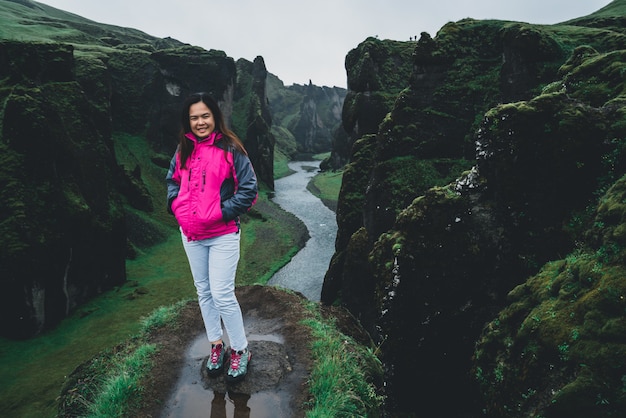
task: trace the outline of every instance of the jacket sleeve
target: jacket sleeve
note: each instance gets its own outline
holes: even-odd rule
[[[234,165],[236,190],[232,197],[222,202],[222,211],[224,219],[228,221],[234,219],[240,215],[247,212],[256,202],[258,195],[258,188],[256,175],[250,160],[246,155],[235,151],[233,155]]]
[[[177,153],[175,153],[171,160],[168,172],[166,176],[167,192],[167,208],[169,213],[173,214],[171,207],[173,201],[178,195],[180,188],[180,183],[179,174],[176,166],[177,160]]]

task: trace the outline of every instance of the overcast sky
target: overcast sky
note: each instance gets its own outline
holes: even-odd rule
[[[315,85],[346,87],[346,74],[344,64],[346,54],[369,36],[387,39],[406,41],[427,31],[433,38],[445,23],[465,18],[510,20],[541,24],[552,24],[587,15],[609,4],[610,0],[321,0],[307,2],[292,0],[44,0],[40,2],[98,22],[137,29],[157,37],[171,37],[183,42],[209,49],[221,50],[234,59],[244,58],[252,62],[259,55],[263,57],[268,71],[280,78],[286,84],[308,84],[310,79]]]

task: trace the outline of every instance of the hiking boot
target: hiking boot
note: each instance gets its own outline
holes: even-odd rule
[[[247,348],[243,350],[237,351],[231,349],[230,354],[230,364],[226,375],[226,379],[227,383],[237,383],[244,379],[247,373],[249,361],[250,361],[251,355],[250,351]]]
[[[207,360],[206,364],[207,374],[211,377],[215,377],[219,375],[223,370],[225,350],[222,344],[212,344],[211,349],[211,353]]]

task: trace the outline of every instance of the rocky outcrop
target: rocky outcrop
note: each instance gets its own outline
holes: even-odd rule
[[[475,417],[487,411],[488,416],[610,416],[624,406],[618,377],[626,374],[622,361],[609,371],[610,354],[594,356],[583,347],[598,347],[605,335],[588,333],[566,365],[554,362],[556,352],[573,348],[572,329],[583,330],[582,308],[564,323],[574,301],[602,293],[602,283],[611,285],[610,304],[618,303],[621,288],[611,279],[581,272],[580,277],[591,277],[594,285],[574,286],[575,300],[564,289],[547,292],[542,286],[565,280],[566,261],[551,269],[551,263],[583,249],[587,255],[611,254],[600,260],[621,272],[621,244],[605,241],[610,236],[619,241],[619,232],[593,213],[600,195],[624,174],[623,77],[618,76],[623,65],[617,41],[624,38],[620,32],[576,29],[575,35],[560,26],[536,26],[520,23],[466,19],[445,25],[433,39],[426,33],[412,47],[411,74],[402,90],[394,95],[387,113],[382,105],[368,130],[357,122],[361,114],[374,115],[370,100],[350,101],[355,89],[376,89],[389,73],[365,49],[353,51],[358,58],[348,60],[349,90],[344,107],[344,127],[358,127],[344,175],[337,213],[339,227],[336,250],[324,283],[322,302],[346,305],[377,340],[386,366],[389,411],[437,416]],[[612,306],[599,301],[596,323],[620,329]],[[604,203],[603,216],[613,211],[612,223],[620,224],[620,209]],[[612,352],[620,357],[626,343],[623,339],[613,340]],[[566,403],[581,393],[595,393],[570,405]],[[580,362],[594,364],[594,368],[581,367]],[[598,240],[589,245],[589,233]]]
[[[333,147],[329,162],[335,168],[341,167],[349,161],[352,146],[357,139],[365,135],[376,133],[379,125],[385,116],[391,109],[396,96],[407,85],[412,69],[410,58],[415,46],[414,42],[383,41],[370,37],[346,55],[345,64],[348,77],[348,89],[342,111],[342,122],[341,129],[336,131],[333,138]]]
[[[341,116],[341,111],[346,91],[340,88],[318,87],[310,83],[306,86],[292,85],[288,90],[297,92],[303,96],[299,111],[299,117],[294,119],[288,126],[295,137],[299,153],[308,154],[313,154],[327,152],[331,150],[332,133],[338,126]]]
[[[240,131],[245,133],[245,144],[257,175],[272,191],[274,187],[274,149],[276,141],[272,132],[272,119],[266,91],[266,80],[268,73],[263,58],[258,56],[252,64],[242,59],[237,61],[238,71],[238,82],[234,100],[241,103],[247,103],[248,109],[241,115],[247,129]]]

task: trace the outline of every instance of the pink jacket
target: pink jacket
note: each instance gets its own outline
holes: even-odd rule
[[[222,134],[214,131],[208,138],[199,141],[192,133],[185,134],[187,138],[194,142],[194,149],[187,161],[185,169],[180,167],[180,152],[176,152],[172,159],[166,179],[168,190],[168,204],[188,241],[201,240],[239,231],[239,216],[249,210],[256,201],[258,195],[257,180],[251,162],[247,156],[233,149],[224,150],[224,144],[221,140]]]

